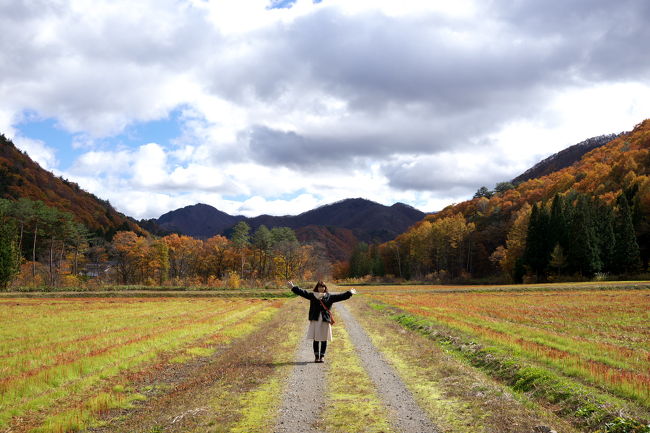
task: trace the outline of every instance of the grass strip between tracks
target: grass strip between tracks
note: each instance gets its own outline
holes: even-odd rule
[[[327,366],[327,396],[324,415],[325,424],[324,429],[327,433],[342,433],[353,432],[376,433],[393,431],[390,427],[385,408],[380,400],[375,386],[363,367],[346,330],[342,319],[339,314],[334,330],[335,340],[329,343],[326,360]]]

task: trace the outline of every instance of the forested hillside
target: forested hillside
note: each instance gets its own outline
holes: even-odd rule
[[[101,237],[110,238],[117,230],[132,230],[139,233],[145,233],[136,223],[117,211],[107,202],[81,189],[77,184],[56,176],[42,168],[27,155],[16,148],[13,143],[0,133],[0,198],[15,200],[22,198],[41,201],[45,204],[71,213],[76,220],[84,224],[90,230]]]
[[[517,185],[477,194],[474,199],[448,207],[436,214],[428,216],[408,231],[392,241],[378,245],[359,244],[348,266],[339,267],[339,275],[359,276],[367,274],[436,281],[465,280],[488,277],[513,281],[541,281],[564,278],[590,278],[596,275],[628,275],[647,271],[650,254],[650,120],[646,120],[627,133],[585,154],[580,160],[568,167]]]

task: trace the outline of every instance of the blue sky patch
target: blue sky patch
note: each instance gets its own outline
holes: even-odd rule
[[[289,9],[290,8],[295,4],[297,0],[272,0],[269,9],[278,9],[285,8]],[[322,0],[312,0],[312,3],[316,4],[321,3]]]
[[[76,156],[76,151],[72,147],[74,135],[58,127],[56,119],[51,118],[43,119],[26,112],[25,118],[34,120],[28,120],[15,126],[21,136],[31,139],[42,141],[47,147],[55,149],[56,153],[56,157],[61,167],[68,167]]]
[[[164,147],[170,147],[172,140],[180,136],[182,132],[181,108],[173,110],[166,118],[152,121],[137,123],[129,126],[121,133],[117,135],[93,140],[91,146],[72,146],[75,141],[84,142],[85,134],[75,134],[66,131],[59,126],[57,120],[53,118],[40,118],[35,114],[26,111],[24,116],[26,120],[15,126],[21,136],[28,138],[42,141],[46,146],[55,150],[59,170],[65,170],[69,168],[80,154],[92,149],[111,150],[118,148],[135,148],[148,143],[154,142]]]

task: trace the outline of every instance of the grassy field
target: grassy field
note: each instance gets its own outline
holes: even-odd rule
[[[508,348],[513,354],[553,366],[570,376],[577,376],[625,397],[634,399],[650,407],[650,290],[595,291],[502,293],[430,294],[376,294],[375,299],[398,307],[406,311],[471,334],[490,344]]]
[[[0,432],[72,432],[92,427],[94,432],[129,431],[211,432],[273,431],[286,377],[293,369],[295,349],[304,332],[307,306],[299,299],[282,298],[287,291],[274,291],[277,298],[252,290],[230,297],[182,297],[182,293],[149,293],[145,296],[75,297],[73,292],[58,298],[0,297]],[[566,432],[646,433],[650,428],[626,423],[650,418],[650,286],[646,283],[593,284],[589,283],[523,286],[364,286],[348,305],[442,432],[504,431],[514,433],[541,420]],[[336,327],[337,338],[328,354],[328,384],[322,428],[326,431],[389,431],[386,413],[347,333],[344,319]],[[120,417],[122,409],[147,404],[147,411],[137,417]]]
[[[650,406],[650,289],[644,284],[625,284],[621,286],[584,285],[545,286],[540,290],[533,290],[529,287],[476,287],[469,290],[441,290],[432,287],[416,290],[400,289],[387,291],[385,286],[363,287],[371,306],[386,313],[401,325],[425,334],[463,360],[486,371],[495,378],[509,384],[514,391],[527,392],[538,397],[557,413],[572,419],[573,424],[590,431],[591,427],[604,425],[618,411],[634,413],[641,419],[648,417]],[[613,428],[605,431],[620,431]]]
[[[358,297],[348,304],[377,347],[381,347],[384,357],[394,366],[421,406],[435,422],[440,432],[473,433],[482,432],[517,433],[534,431],[534,427],[540,425],[553,426],[556,431],[567,433],[577,433],[581,429],[576,429],[568,422],[548,411],[524,396],[518,394],[472,366],[458,360],[448,352],[448,346],[444,344],[435,344],[426,336],[414,330],[406,329],[393,319],[387,310],[372,309],[373,301],[364,297]]]
[[[235,338],[244,336],[258,329],[260,324],[270,319],[286,301],[257,299],[110,298],[106,299],[23,299],[0,299],[0,430],[16,422],[41,431],[73,431],[91,423],[95,417],[115,407],[126,407],[134,401],[145,397],[136,392],[128,392],[131,383],[166,363],[183,363],[196,356],[207,356],[219,345],[226,345]]]

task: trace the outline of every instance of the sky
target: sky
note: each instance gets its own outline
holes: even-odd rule
[[[510,180],[544,158],[592,136],[627,131],[650,116],[650,3],[645,0],[440,0],[137,0],[0,0],[0,131],[45,168],[72,181],[134,218],[155,218],[170,210],[202,202],[234,215],[291,215],[346,198],[362,197],[388,205],[402,201],[428,213],[470,198],[479,187]]]

